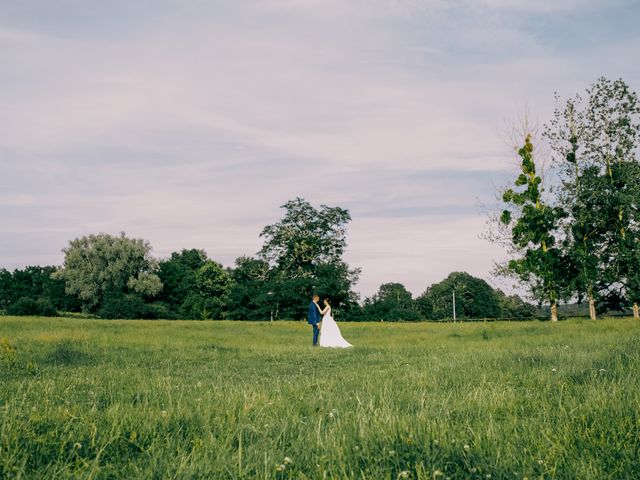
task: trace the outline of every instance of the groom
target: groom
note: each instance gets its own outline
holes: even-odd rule
[[[321,321],[318,303],[320,298],[317,294],[313,296],[312,301],[309,306],[308,317],[308,322],[313,328],[313,346],[317,346],[318,344],[319,329],[318,325]]]

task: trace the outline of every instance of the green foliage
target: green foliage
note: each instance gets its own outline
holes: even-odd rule
[[[337,314],[342,306],[354,305],[356,298],[351,286],[357,281],[360,269],[352,269],[341,259],[346,247],[346,227],[351,218],[347,210],[337,207],[322,205],[317,209],[303,199],[297,198],[284,204],[285,214],[281,220],[264,228],[261,235],[265,240],[259,255],[260,259],[269,265],[268,287],[280,318],[301,319],[306,317],[308,300],[314,292],[330,297]]]
[[[106,234],[91,235],[72,240],[67,248],[63,250],[65,254],[64,267],[54,274],[56,278],[64,280],[66,292],[79,298],[88,310],[93,311],[98,310],[106,294],[113,293],[137,293],[149,297],[158,294],[163,285],[155,274],[157,267],[155,260],[150,256],[151,247],[149,243],[140,239],[128,239],[123,232],[119,237]]]
[[[614,308],[620,310],[627,306],[633,295],[631,286],[637,267],[633,252],[638,243],[640,196],[640,170],[637,153],[640,137],[640,104],[637,96],[624,81],[601,78],[586,91],[585,100],[580,94],[566,101],[562,107],[557,109],[545,133],[559,168],[562,187],[558,201],[568,214],[563,223],[565,239],[563,248],[573,268],[568,270],[567,275],[571,281],[573,292],[579,300],[586,297],[599,304],[599,310]]]
[[[463,272],[454,272],[443,280],[428,287],[424,293],[413,300],[411,293],[401,284],[397,283],[382,284],[377,294],[365,300],[361,311],[356,310],[351,313],[353,320],[384,321],[405,321],[444,320],[453,318],[453,291],[456,290],[456,317],[461,320],[502,318],[509,319],[530,319],[536,316],[537,310],[534,306],[525,302],[518,295],[507,296],[499,290],[495,290],[485,281]]]
[[[20,297],[19,299],[12,303],[7,308],[7,313],[10,315],[23,316],[57,316],[57,311],[56,309],[48,298],[42,298]]]
[[[15,367],[17,363],[17,355],[15,347],[14,347],[5,336],[0,339],[0,366],[6,369]]]
[[[454,272],[441,282],[432,285],[417,299],[418,305],[423,305],[422,310],[427,318],[435,320],[450,319],[453,315],[453,291],[456,291],[456,316],[461,319],[498,318],[502,314],[499,295],[486,281],[472,276],[464,272]]]
[[[495,294],[497,297],[499,308],[499,318],[503,319],[520,320],[529,320],[538,317],[538,309],[533,305],[523,300],[517,295],[505,295],[501,290],[494,290]]]
[[[79,311],[80,305],[78,301],[65,293],[64,281],[57,279],[52,276],[58,269],[52,266],[29,266],[23,269],[16,269],[12,272],[0,268],[0,311],[5,310],[17,315],[37,315],[39,311],[43,311],[45,315],[50,315],[57,310],[64,311]],[[18,301],[22,305],[15,305]],[[21,311],[27,313],[17,313]]]
[[[208,319],[223,319],[226,315],[226,306],[228,302],[228,295],[231,288],[232,279],[228,272],[224,270],[221,265],[208,259],[195,273],[195,279],[193,291],[186,298],[182,306],[182,313],[186,318],[199,319],[203,320]]]
[[[147,307],[144,301],[139,295],[131,294],[127,294],[115,291],[109,291],[102,300],[97,313],[101,318],[108,319],[124,319],[147,318]]]
[[[184,302],[189,294],[195,290],[196,277],[196,273],[205,263],[208,259],[207,255],[203,250],[193,249],[184,249],[180,252],[173,252],[169,258],[159,261],[158,275],[163,285],[163,289],[159,297],[168,304],[177,307],[181,306]]]
[[[506,208],[501,217],[501,221],[510,232],[510,242],[517,256],[508,262],[502,272],[516,277],[528,286],[533,297],[541,301],[548,301],[553,307],[552,319],[556,319],[555,306],[558,299],[567,297],[570,289],[566,277],[567,261],[556,241],[560,221],[567,215],[561,207],[546,204],[543,199],[542,179],[537,175],[530,135],[527,135],[524,146],[517,151],[521,161],[521,171],[515,182],[517,190],[509,189],[504,193],[503,198]],[[527,182],[522,183],[523,175]]]
[[[204,251],[194,249],[171,253],[171,257],[158,262],[150,256],[151,247],[148,242],[104,234],[92,235],[71,241],[65,252],[64,268],[46,271],[47,289],[66,300],[75,300],[76,311],[82,303],[85,312],[97,313],[104,318],[138,318],[239,319],[304,318],[311,292],[317,292],[330,297],[337,315],[355,318],[360,312],[356,294],[351,290],[360,270],[350,268],[341,258],[346,244],[346,225],[350,218],[347,210],[322,206],[318,210],[299,198],[284,205],[286,213],[281,222],[265,227],[262,233],[265,243],[258,258],[243,257],[237,260],[236,269],[227,270],[209,258]],[[0,309],[4,309],[20,297],[31,298],[28,310],[21,304],[22,311],[34,314],[36,298],[44,297],[42,288],[26,290],[15,287],[28,283],[16,279],[21,272],[11,273],[0,270]],[[33,283],[34,273],[29,270],[28,280]],[[73,310],[60,306],[60,310]]]
[[[180,252],[171,253],[170,259],[160,260],[158,274],[164,286],[163,292],[160,296],[164,306],[172,316],[190,319],[219,319],[226,318],[229,300],[229,294],[233,285],[233,277],[221,265],[209,259],[207,255],[203,250],[191,249],[185,249]]]
[[[388,283],[380,286],[378,293],[372,297],[365,300],[363,308],[363,317],[369,320],[396,321],[414,321],[424,319],[414,302],[412,298],[412,294],[407,290],[405,286],[399,283]]]
[[[273,293],[270,289],[269,280],[269,266],[266,261],[245,256],[237,259],[235,267],[231,271],[232,282],[228,297],[228,318],[236,320],[265,320],[270,318],[272,310],[276,305],[273,301]]]
[[[260,236],[266,239],[260,253],[262,258],[266,260],[273,266],[293,277],[300,276],[304,277],[312,275],[315,264],[331,263],[340,261],[346,245],[346,225],[351,219],[348,211],[338,207],[329,207],[322,204],[319,209],[314,208],[310,203],[301,198],[297,198],[281,206],[286,210],[285,216],[278,222],[265,227]]]
[[[545,323],[414,324],[410,323],[342,324],[343,333],[356,347],[347,351],[311,348],[309,325],[291,322],[274,323],[117,321],[2,318],[2,335],[8,339],[9,353],[0,339],[0,422],[1,427],[0,478],[269,478],[445,479],[512,479],[516,478],[601,479],[635,479],[640,468],[640,427],[636,419],[640,392],[640,334],[634,320],[568,321],[553,325]]]

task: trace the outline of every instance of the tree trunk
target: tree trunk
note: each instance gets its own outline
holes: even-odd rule
[[[592,320],[596,320],[597,318],[594,298],[590,294],[589,299],[589,309],[590,319]]]
[[[558,311],[557,302],[556,300],[552,300],[551,303],[551,321],[553,322],[557,322],[558,320]]]
[[[639,320],[640,320],[640,308],[638,303],[636,301],[633,306],[634,319]]]

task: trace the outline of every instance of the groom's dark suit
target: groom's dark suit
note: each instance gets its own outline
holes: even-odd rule
[[[318,342],[319,330],[318,324],[321,320],[319,311],[317,305],[312,301],[309,306],[308,319],[308,323],[312,325],[313,329],[313,346],[317,346]]]

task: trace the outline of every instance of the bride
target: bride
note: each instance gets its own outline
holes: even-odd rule
[[[352,347],[352,345],[345,340],[342,336],[338,326],[331,313],[331,308],[329,300],[325,298],[324,301],[325,308],[323,309],[318,308],[323,316],[322,320],[319,345],[322,347],[330,347],[343,348]]]

